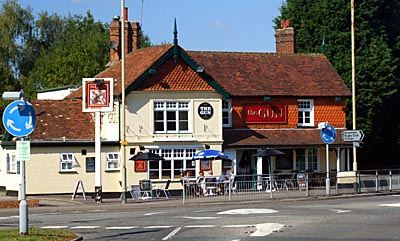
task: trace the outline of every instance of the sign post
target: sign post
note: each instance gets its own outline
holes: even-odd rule
[[[329,144],[333,143],[336,139],[336,130],[333,126],[329,125],[325,125],[325,127],[321,130],[320,134],[322,141],[326,143],[326,195],[330,195],[330,179],[329,174],[330,170],[329,163]]]
[[[102,189],[101,166],[101,112],[109,112],[113,111],[113,92],[114,80],[111,78],[83,78],[83,82],[82,95],[83,99],[82,104],[82,112],[95,112],[95,202],[100,203],[102,202]]]
[[[19,215],[20,235],[28,235],[28,205],[26,201],[26,178],[25,161],[30,159],[30,142],[24,141],[24,136],[28,136],[35,129],[36,125],[36,116],[35,111],[33,107],[30,103],[23,100],[23,91],[21,91],[18,97],[22,100],[17,100],[9,104],[4,110],[2,120],[3,120],[3,124],[7,132],[16,137],[21,137],[21,141],[17,141],[16,145],[17,151],[17,158],[21,163],[21,171],[20,169],[21,179],[20,198],[21,198],[19,206]],[[6,95],[8,101],[9,99],[10,95]]]

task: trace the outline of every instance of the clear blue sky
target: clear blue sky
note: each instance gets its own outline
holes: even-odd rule
[[[128,20],[142,22],[142,27],[145,34],[149,35],[152,44],[159,44],[163,42],[173,42],[173,28],[174,18],[176,18],[178,31],[178,44],[187,50],[237,51],[242,52],[275,52],[275,40],[273,24],[273,19],[280,14],[279,9],[285,0],[142,0],[125,0],[125,5],[128,9]],[[50,14],[55,13],[62,16],[75,15],[86,15],[87,10],[91,12],[95,20],[110,24],[113,16],[121,14],[121,0],[18,0],[19,4],[24,8],[30,5],[36,18],[38,13],[46,11]]]

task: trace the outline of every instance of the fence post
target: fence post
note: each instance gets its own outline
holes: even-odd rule
[[[231,201],[231,193],[232,185],[232,181],[230,178],[229,183],[228,186],[229,184],[228,189],[228,200]],[[229,177],[231,178],[233,177]]]
[[[357,171],[357,178],[358,180],[356,184],[357,185],[357,189],[358,193],[361,193],[361,172],[359,171]]]
[[[185,200],[186,190],[186,185],[188,184],[186,184],[184,179],[182,179],[183,181],[182,180],[183,184],[183,195],[182,193],[183,197],[182,195],[183,206],[185,204]]]
[[[379,190],[379,183],[378,170],[376,170],[376,192],[380,191]]]
[[[306,175],[306,197],[309,197],[309,175],[308,174],[304,174]]]

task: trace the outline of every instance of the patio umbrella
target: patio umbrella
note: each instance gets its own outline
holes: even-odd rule
[[[136,155],[130,158],[129,160],[134,160],[132,161],[141,160],[163,160],[165,159],[157,154],[149,152],[144,152],[146,153],[139,153]]]
[[[205,150],[204,150],[196,152],[192,158],[192,160],[210,159],[214,159],[212,160],[219,159],[228,159],[228,156],[222,152],[217,150],[207,149]]]
[[[259,151],[257,153],[252,155],[252,156],[263,157],[267,157],[268,159],[269,174],[270,188],[270,192],[271,198],[273,197],[272,190],[272,184],[273,180],[272,175],[272,170],[270,157],[273,156],[285,155],[286,154],[276,149],[267,148]]]

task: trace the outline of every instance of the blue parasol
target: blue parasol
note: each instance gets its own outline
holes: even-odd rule
[[[207,149],[206,150],[202,150],[195,153],[192,159],[194,160],[209,159],[228,159],[228,156],[222,152],[217,150]]]

